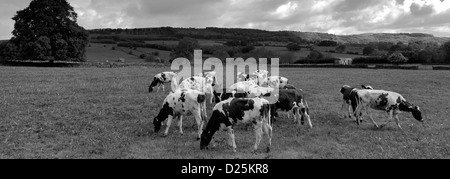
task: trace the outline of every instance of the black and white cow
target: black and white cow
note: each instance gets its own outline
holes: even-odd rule
[[[381,125],[381,127],[384,127],[394,119],[396,121],[398,128],[402,129],[400,124],[400,120],[398,115],[402,112],[410,112],[416,120],[420,122],[424,122],[423,116],[421,111],[419,107],[410,103],[401,95],[397,93],[389,91],[379,90],[359,90],[355,93],[357,93],[356,98],[352,99],[358,104],[355,112],[354,113],[357,119],[358,125],[360,124],[358,118],[361,118],[363,109],[369,115],[371,120],[375,127],[379,128],[378,124],[374,120],[371,114],[370,115],[368,109],[372,109],[387,112],[389,116],[389,121],[385,124]]]
[[[206,93],[206,94],[211,95],[210,102],[213,103],[214,98],[214,94],[213,90],[214,78],[210,77],[206,78],[206,77],[193,76],[195,77],[188,78],[182,81],[180,85],[179,86],[180,89],[190,89],[195,90]]]
[[[154,91],[154,87],[158,87],[157,91],[158,93],[161,87],[165,92],[165,86],[163,86],[167,83],[171,83],[173,78],[174,78],[179,75],[176,74],[178,73],[170,72],[164,72],[162,73],[156,74],[153,81],[149,87],[149,93],[151,93]]]
[[[357,105],[356,103],[352,103],[352,100],[350,99],[355,99],[357,92],[357,91],[361,89],[355,88],[354,88],[348,85],[344,85],[339,92],[343,94],[343,100],[342,109],[346,110],[347,114],[344,115],[346,119],[348,116],[351,120],[352,117],[352,113],[356,110]],[[373,87],[364,85],[362,85],[362,89],[374,90],[373,89]]]
[[[305,125],[305,119],[311,129],[313,127],[309,113],[309,106],[306,100],[305,101],[304,93],[302,90],[298,89],[290,89],[286,90],[284,89],[280,89],[282,90],[278,90],[278,96],[274,96],[277,100],[275,104],[275,107],[272,108],[272,117],[276,117],[276,110],[279,110],[287,112],[295,111],[294,114],[294,118],[299,125]],[[297,117],[299,117],[300,121],[297,121]],[[277,94],[276,90],[273,94]]]
[[[270,149],[272,142],[273,129],[270,120],[270,106],[268,101],[264,99],[258,98],[251,98],[239,99],[232,98],[221,102],[216,105],[213,110],[213,113],[202,134],[200,147],[202,150],[207,148],[211,142],[215,133],[220,130],[222,126],[225,126],[225,130],[229,136],[229,144],[232,146],[233,152],[236,152],[237,147],[236,145],[234,132],[233,127],[237,122],[246,123],[253,123],[256,137],[254,148],[254,152],[256,152],[260,143],[262,139],[262,134],[267,134],[269,141],[269,145],[266,152],[270,152]]]
[[[183,134],[182,124],[183,116],[192,114],[196,121],[198,128],[198,139],[200,139],[203,126],[204,120],[206,120],[206,108],[204,104],[206,100],[205,93],[199,91],[187,89],[181,89],[176,91],[169,94],[164,101],[163,106],[159,113],[157,117],[155,117],[153,122],[154,126],[155,132],[160,132],[162,123],[167,119],[167,127],[163,136],[167,136],[173,119],[179,117],[179,125],[180,133]]]

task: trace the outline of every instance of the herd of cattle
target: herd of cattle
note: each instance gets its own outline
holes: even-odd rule
[[[164,72],[156,75],[148,91],[153,92],[155,87],[159,93],[161,87],[165,92],[164,85],[170,83],[172,91],[164,100],[162,109],[153,121],[155,132],[160,132],[163,122],[167,120],[167,126],[163,136],[167,136],[173,119],[178,117],[180,133],[183,133],[183,116],[193,115],[197,124],[198,134],[197,138],[200,142],[201,149],[206,149],[210,144],[216,132],[222,129],[229,135],[229,144],[236,153],[236,146],[233,126],[237,123],[252,123],[255,130],[256,139],[254,150],[256,152],[264,134],[267,134],[269,145],[266,152],[270,151],[273,129],[272,124],[278,115],[277,111],[287,111],[288,117],[292,116],[297,123],[302,125],[306,123],[312,128],[308,102],[307,102],[303,91],[290,84],[288,78],[277,76],[269,76],[269,71],[258,71],[251,74],[238,73],[237,78],[238,82],[226,89],[216,83],[216,72],[205,72],[179,82],[177,73],[171,72]],[[401,130],[398,116],[400,112],[411,112],[418,121],[423,122],[422,114],[419,107],[410,103],[398,93],[381,90],[375,90],[370,86],[362,86],[362,90],[345,85],[340,89],[343,96],[343,107],[348,113],[345,117],[354,118],[357,124],[361,123],[364,111],[377,128],[383,127],[394,119]],[[369,114],[369,109],[385,111],[389,116],[389,122],[380,126],[375,122],[371,114]],[[207,121],[206,105],[207,101],[214,105],[211,118]]]

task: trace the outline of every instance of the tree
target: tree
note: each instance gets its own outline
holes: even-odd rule
[[[314,51],[311,51],[307,58],[311,59],[312,60],[316,60],[324,58],[324,55],[320,52],[316,50],[312,50]]]
[[[188,37],[186,37],[181,40],[180,41],[178,46],[175,51],[175,58],[182,57],[189,59],[193,59],[193,56],[194,50],[199,49],[199,42],[195,39]]]
[[[446,61],[449,62],[450,62],[450,41],[447,42],[442,45],[442,48],[445,53],[446,57]]]
[[[336,48],[336,52],[340,53],[344,53],[347,49],[347,46],[345,45],[341,45]]]
[[[290,51],[300,51],[301,50],[301,46],[299,44],[295,43],[290,43],[287,45],[287,49]]]
[[[372,55],[375,51],[375,49],[373,47],[369,46],[368,46],[364,48],[363,51],[363,55],[368,55],[366,56]]]
[[[399,52],[396,52],[394,53],[388,57],[388,60],[389,62],[397,64],[397,65],[401,63],[405,63],[409,61],[408,60],[407,58],[403,56],[403,54]]]
[[[32,0],[29,6],[25,9],[17,12],[17,13],[13,18],[15,24],[11,41],[18,49],[18,60],[32,60],[49,61],[53,62],[54,60],[67,61],[85,61],[86,59],[85,52],[88,45],[88,32],[82,27],[77,24],[77,15],[72,6],[65,0]]]

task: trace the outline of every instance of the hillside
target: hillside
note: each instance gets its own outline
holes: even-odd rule
[[[400,33],[396,34],[382,33],[373,33],[350,35],[337,35],[324,33],[312,32],[282,31],[270,31],[254,29],[226,28],[217,28],[213,27],[203,28],[182,28],[163,27],[159,28],[122,29],[95,29],[89,30],[92,39],[97,40],[112,39],[115,41],[125,41],[129,40],[134,41],[139,40],[143,41],[162,40],[176,40],[187,36],[198,39],[231,40],[245,40],[257,42],[282,42],[313,43],[324,40],[334,40],[341,43],[360,44],[367,44],[371,42],[390,42],[395,43],[402,42],[406,44],[413,41],[434,42],[440,44],[450,41],[450,37],[434,37],[433,35],[420,33]]]
[[[400,33],[396,34],[392,33],[393,34],[387,33],[371,33],[351,35],[336,35],[323,33],[311,32],[291,32],[299,37],[308,41],[313,41],[332,40],[340,42],[338,43],[359,44],[367,44],[373,42],[389,42],[396,43],[401,42],[406,44],[413,41],[434,42],[440,44],[450,41],[450,38],[446,37],[435,37],[429,34],[413,33]]]

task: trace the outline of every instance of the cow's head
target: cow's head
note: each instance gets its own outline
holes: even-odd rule
[[[353,88],[347,85],[345,85],[341,88],[340,92],[343,94],[344,94],[348,91],[351,91]]]
[[[414,118],[420,122],[424,122],[424,121],[421,110],[420,111],[420,107],[416,106],[411,106],[411,111],[413,115]]]
[[[160,112],[157,117],[155,117],[153,121],[154,127],[155,132],[159,132],[161,130],[162,122],[166,120],[170,114],[171,115],[173,116],[174,114],[173,107],[172,109],[169,105],[169,103],[165,103],[163,107],[160,111]]]
[[[206,126],[203,131],[201,137],[200,145],[200,149],[203,150],[207,148],[211,142],[214,135],[220,128],[221,124],[225,124],[225,126],[230,126],[232,125],[230,121],[227,118],[223,111],[224,111],[227,110],[223,108],[225,104],[224,102],[218,104],[218,106],[222,106],[222,109],[222,111],[218,110],[214,110],[212,115]]]

